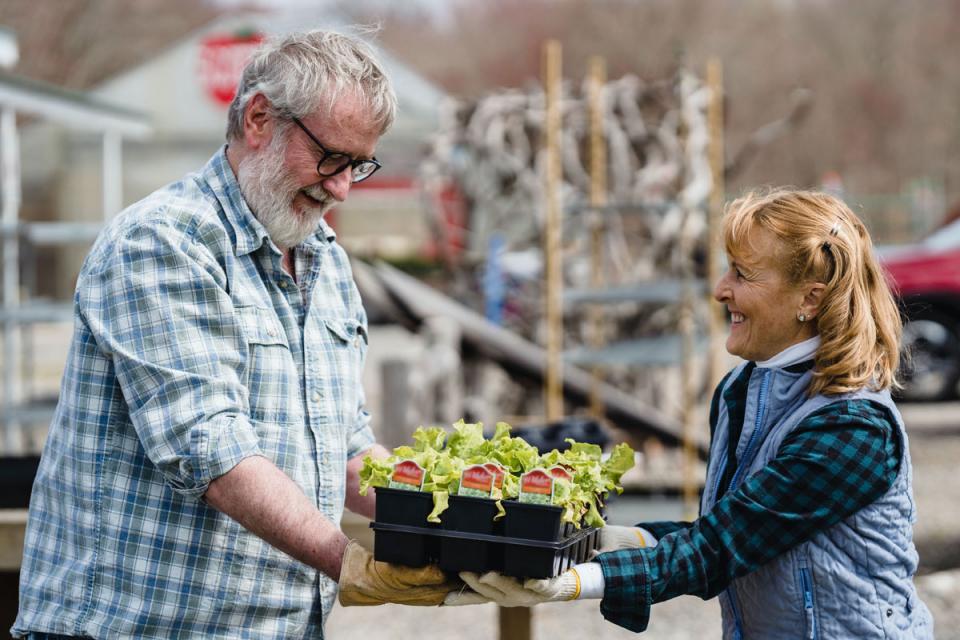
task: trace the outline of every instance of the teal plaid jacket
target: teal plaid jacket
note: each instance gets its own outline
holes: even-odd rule
[[[296,249],[297,283],[281,267],[281,254],[246,205],[222,148],[201,171],[158,191],[115,217],[101,234],[81,269],[74,299],[74,333],[56,409],[32,494],[21,576],[19,614],[12,631],[17,636],[29,631],[96,637],[173,638],[320,638],[324,615],[332,607],[337,586],[325,576],[278,551],[202,501],[209,483],[248,456],[264,455],[295,481],[329,519],[338,524],[344,503],[346,461],[374,444],[359,379],[367,346],[366,319],[345,253],[326,224]]]
[[[759,472],[749,477],[735,490],[719,497],[714,507],[694,522],[647,522],[638,524],[659,538],[657,547],[613,552],[598,556],[606,583],[600,610],[606,619],[636,632],[647,629],[651,605],[686,593],[708,599],[718,595],[733,579],[748,573],[878,499],[892,486],[900,467],[901,452],[893,421],[881,405],[865,400],[840,400],[807,417],[784,440],[776,457]],[[731,417],[726,469],[718,486],[727,487],[737,466],[736,447],[743,426],[745,387],[755,365],[751,362],[722,396],[723,381],[713,399],[710,418],[712,436],[719,402],[725,402]],[[809,368],[812,362],[794,366]]]

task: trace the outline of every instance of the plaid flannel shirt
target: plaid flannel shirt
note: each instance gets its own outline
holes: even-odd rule
[[[604,572],[605,592],[600,609],[606,619],[635,632],[647,629],[651,605],[686,593],[706,599],[716,596],[735,578],[747,574],[881,497],[895,481],[901,458],[900,445],[893,422],[881,405],[865,400],[839,400],[808,416],[785,438],[774,459],[735,490],[719,497],[713,508],[694,522],[652,522],[639,524],[660,539],[656,547],[613,552],[597,556]],[[743,425],[744,408],[742,402],[753,366],[751,362],[724,395],[730,417],[729,458],[720,486],[727,487],[737,465],[735,451]],[[719,397],[715,394],[711,411],[711,436],[716,422]]]
[[[250,455],[266,456],[297,483],[327,518],[338,524],[344,503],[346,461],[374,444],[360,386],[366,347],[366,320],[346,256],[326,224],[296,249],[296,282],[281,268],[281,254],[246,205],[222,148],[200,171],[151,195],[115,218],[98,238],[80,273],[75,298],[74,334],[60,395],[32,495],[21,576],[20,609],[13,634],[35,631],[96,637],[173,638],[322,638],[322,621],[335,599],[336,585],[328,578],[270,546],[201,500],[210,483]]]

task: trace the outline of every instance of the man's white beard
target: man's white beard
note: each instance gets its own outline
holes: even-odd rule
[[[301,190],[295,178],[287,170],[284,164],[284,154],[287,136],[278,130],[267,148],[261,152],[248,155],[239,164],[237,177],[241,192],[248,206],[255,216],[264,226],[273,242],[282,250],[297,246],[315,232],[324,214],[335,204],[335,200],[319,184],[301,189],[307,194],[321,203],[317,206],[304,207],[295,213],[293,200]]]

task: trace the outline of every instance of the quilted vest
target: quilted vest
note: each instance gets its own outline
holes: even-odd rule
[[[916,520],[908,440],[900,414],[887,391],[875,392],[866,389],[843,395],[807,397],[806,392],[812,378],[811,370],[794,373],[784,369],[756,367],[750,374],[743,425],[736,452],[737,469],[728,487],[718,487],[727,463],[727,443],[730,431],[726,403],[720,398],[701,508],[704,514],[715,504],[718,496],[734,489],[773,459],[785,437],[806,417],[836,400],[863,398],[883,404],[895,419],[903,459],[893,486],[878,500],[747,575],[734,580],[720,596],[724,639],[744,640],[815,639],[933,639],[933,620],[925,604],[918,597],[912,580],[919,560],[912,538],[912,525]],[[737,380],[746,363],[728,375],[723,391]]]

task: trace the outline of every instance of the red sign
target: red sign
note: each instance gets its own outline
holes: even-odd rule
[[[199,56],[199,75],[208,96],[223,107],[229,106],[236,93],[243,69],[251,56],[264,40],[264,35],[257,33],[241,35],[221,35],[209,36],[202,41]]]

